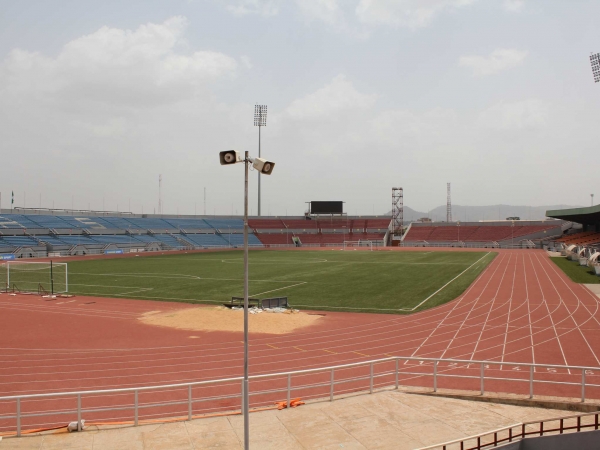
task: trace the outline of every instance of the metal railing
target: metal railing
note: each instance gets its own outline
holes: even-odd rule
[[[586,400],[586,388],[600,388],[600,384],[591,383],[586,377],[600,375],[600,368],[592,367],[486,361],[408,357],[390,357],[368,361],[286,372],[252,375],[249,380],[257,387],[250,392],[253,407],[272,405],[285,396],[288,407],[294,395],[309,399],[328,397],[332,402],[335,395],[385,388],[405,386],[432,387],[435,393],[441,381],[451,378],[450,389],[479,390],[482,396],[486,391],[486,384],[499,382],[501,386],[491,387],[490,392],[517,392],[516,385],[523,386],[531,399],[534,395],[534,385],[543,387],[543,394],[556,396],[571,397],[579,394],[582,402]],[[142,412],[148,411],[143,417],[164,420],[175,417],[190,420],[196,414],[206,415],[214,412],[239,411],[241,404],[242,376],[220,379],[152,386],[6,396],[0,398],[0,431],[7,430],[20,436],[23,429],[42,428],[64,423],[63,416],[80,423],[84,414],[87,420],[125,420],[138,426]],[[107,413],[127,411],[125,416],[114,417]],[[140,401],[141,393],[149,397],[145,403]],[[41,417],[48,418],[46,422],[34,422]],[[595,398],[600,398],[600,390],[595,390]],[[512,383],[507,391],[506,383]]]
[[[518,243],[512,244],[503,242],[499,243],[495,241],[483,242],[466,242],[462,241],[454,242],[439,242],[417,241],[402,241],[399,247],[418,247],[425,248],[429,247],[448,248],[485,248],[508,249],[538,249],[542,247],[531,240],[530,243]]]
[[[497,446],[524,439],[528,437],[540,437],[545,435],[560,434],[567,432],[579,432],[591,429],[598,430],[600,426],[599,419],[600,412],[594,412],[563,417],[518,423],[504,427],[467,437],[425,447],[422,447],[416,450],[432,450],[436,449],[449,450],[456,448],[462,450],[481,450]],[[592,419],[585,424],[585,418]],[[570,421],[575,422],[571,425],[567,424]],[[550,425],[555,422],[557,425]]]

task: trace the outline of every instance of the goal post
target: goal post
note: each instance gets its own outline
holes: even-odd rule
[[[369,248],[372,252],[373,250],[373,242],[370,240],[361,240],[357,241],[344,241],[343,244],[343,250],[362,248]]]
[[[0,265],[0,290],[7,292],[36,293],[41,294],[50,293],[54,294],[68,292],[68,272],[67,263],[43,262],[11,261],[6,261]]]

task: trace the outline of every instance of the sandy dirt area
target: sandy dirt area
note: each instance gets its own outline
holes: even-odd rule
[[[189,308],[168,312],[152,311],[144,314],[139,320],[146,324],[195,331],[212,331],[243,332],[243,310],[231,310],[221,306],[219,307],[209,307]],[[277,334],[286,334],[314,324],[325,318],[320,315],[313,315],[301,312],[291,312],[275,313],[264,312],[257,314],[249,314],[249,332],[254,333]]]

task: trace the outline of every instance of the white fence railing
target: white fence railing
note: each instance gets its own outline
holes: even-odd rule
[[[534,396],[534,386],[537,394],[567,397],[579,397],[583,403],[586,399],[586,390],[593,389],[592,398],[600,399],[600,385],[593,382],[600,373],[600,368],[592,367],[506,362],[406,357],[390,357],[368,361],[294,371],[252,375],[250,379],[252,388],[250,394],[252,408],[271,406],[278,401],[285,402],[289,406],[295,396],[304,400],[326,397],[332,402],[336,396],[353,392],[367,391],[371,393],[376,389],[404,386],[431,387],[435,393],[439,387],[484,392],[508,392]],[[137,425],[143,420],[159,421],[175,418],[186,420],[209,414],[239,411],[241,407],[242,376],[221,379],[205,380],[162,385],[4,396],[0,398],[0,433],[12,433],[20,436],[23,431],[53,427],[76,420],[80,425],[83,418],[89,423],[125,422]]]

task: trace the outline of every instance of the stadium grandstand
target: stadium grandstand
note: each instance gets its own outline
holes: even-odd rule
[[[39,211],[0,212],[0,259],[36,257],[171,250],[178,250],[237,247],[243,245],[243,219],[228,217],[216,217],[137,215],[121,213],[82,212],[68,211]],[[255,247],[288,246],[341,246],[347,241],[366,241],[374,245],[383,246],[388,236],[389,218],[368,217],[354,218],[324,218],[314,219],[303,217],[268,218],[262,217],[249,220],[249,245]]]
[[[3,210],[0,214],[0,259],[131,252],[220,248],[236,248],[243,245],[243,220],[238,217],[143,215],[82,211],[26,210]],[[351,217],[347,215],[283,217],[255,217],[249,219],[249,246],[254,247],[275,247],[294,246],[315,247],[342,246],[346,243],[366,244],[378,247],[388,246],[423,247],[538,248],[563,245],[594,245],[600,242],[600,232],[593,211],[589,220],[572,214],[583,214],[578,209],[569,216],[561,216],[562,212],[548,211],[549,219],[541,221],[525,221],[517,220],[470,222],[412,222],[406,229],[400,241],[391,236],[390,216]]]
[[[408,228],[402,240],[402,246],[435,246],[509,248],[513,247],[524,248],[540,248],[544,240],[562,236],[564,232],[564,222],[552,219],[541,221],[523,221],[511,220],[487,222],[449,222],[436,223],[426,222],[414,222]]]
[[[592,267],[596,274],[600,276],[600,205],[589,207],[547,211],[546,215],[553,218],[560,219],[566,222],[576,224],[571,229],[559,238],[552,240],[547,247],[548,250],[558,252],[570,259],[579,262],[580,265]]]
[[[596,205],[590,207],[576,208],[560,210],[550,210],[546,212],[547,216],[553,218],[562,220],[566,222],[574,223],[579,226],[573,227],[571,231],[555,241],[567,244],[573,244],[600,245],[600,205]]]

